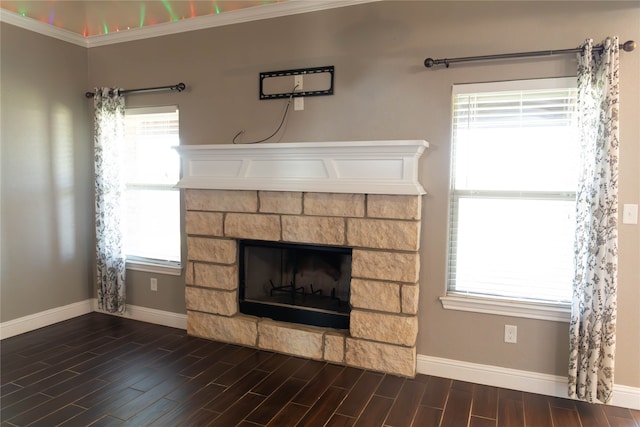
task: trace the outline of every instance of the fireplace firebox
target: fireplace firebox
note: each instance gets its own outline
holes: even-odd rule
[[[308,245],[250,240],[240,240],[239,245],[239,308],[241,313],[287,322],[340,329],[349,329],[349,319],[350,309],[349,299],[351,276],[351,248],[314,245]]]

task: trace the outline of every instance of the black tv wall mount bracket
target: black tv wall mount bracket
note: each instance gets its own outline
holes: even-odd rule
[[[326,66],[320,67],[264,72],[259,73],[260,83],[260,99],[278,99],[292,97],[303,97],[314,96],[333,95],[334,91],[334,66]],[[289,77],[291,76],[308,76],[309,78],[305,84],[310,89],[308,90],[292,90],[295,86]]]

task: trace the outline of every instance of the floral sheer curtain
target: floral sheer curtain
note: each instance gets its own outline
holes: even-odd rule
[[[125,101],[118,89],[106,88],[96,88],[94,99],[95,116],[94,125],[95,200],[96,246],[98,299],[98,309],[113,313],[125,313],[125,260],[121,222],[122,218],[122,199],[124,192],[124,182],[121,171],[123,158],[125,125],[124,121]]]
[[[618,37],[611,37],[604,40],[602,50],[594,48],[592,40],[586,40],[578,60],[578,124],[580,136],[582,162],[581,175],[577,193],[576,214],[577,225],[574,246],[575,269],[570,331],[569,396],[592,402],[610,403],[613,393],[616,319],[617,271],[617,248],[618,132]]]

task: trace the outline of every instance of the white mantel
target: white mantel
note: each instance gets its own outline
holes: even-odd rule
[[[419,195],[426,193],[418,180],[418,159],[428,146],[425,140],[386,140],[382,141],[362,141],[283,143],[200,145],[181,146],[176,148],[183,160],[183,177],[176,186],[182,188],[203,189],[283,191],[378,194]]]

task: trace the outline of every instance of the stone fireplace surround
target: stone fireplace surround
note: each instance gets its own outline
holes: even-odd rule
[[[251,176],[252,171],[269,169],[278,174],[282,160],[266,160],[275,163],[265,168],[265,157],[259,157],[260,168],[252,168],[256,162],[248,146],[184,146],[179,148],[183,161],[184,177],[179,186],[185,189],[187,247],[186,298],[188,333],[195,336],[309,358],[411,377],[416,374],[416,339],[418,330],[419,258],[422,189],[417,180],[417,160],[427,144],[423,141],[373,141],[375,142],[338,143],[338,154],[329,159],[324,151],[319,157],[306,153],[286,157],[286,165],[302,156],[307,163],[320,159],[319,177],[287,178],[285,185],[277,178]],[[244,239],[352,247],[351,315],[349,331],[293,324],[241,314],[238,308],[238,239]],[[410,146],[400,152],[376,154],[373,169],[367,172],[350,172],[345,180],[339,170],[340,148],[347,147],[352,151],[354,144],[358,149],[350,155],[360,160],[379,147]],[[382,160],[388,160],[396,165],[386,169],[396,174],[386,178],[404,194],[376,194],[376,189],[389,192],[388,186],[373,185],[367,190],[362,184],[368,174],[378,180]],[[203,173],[202,162],[213,157],[218,165],[227,156],[231,162],[242,159],[232,177],[225,168]],[[308,150],[327,143],[261,144],[260,150],[273,150],[276,159],[291,146]],[[331,181],[328,192],[318,191],[323,180]],[[286,187],[296,190],[307,185],[316,191],[288,191]],[[245,186],[256,186],[252,191]]]

